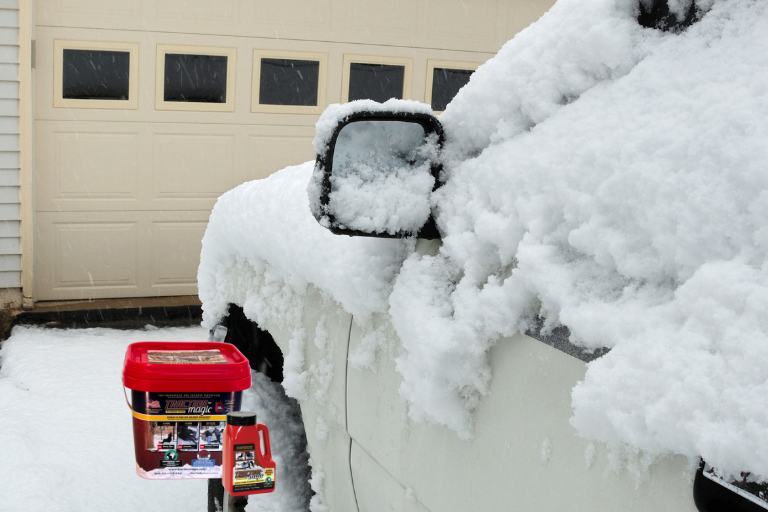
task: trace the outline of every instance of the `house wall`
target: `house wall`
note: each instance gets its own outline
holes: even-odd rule
[[[0,0],[0,7],[0,289],[4,289],[2,295],[3,303],[16,300],[21,286],[21,235],[20,228],[21,212],[19,195],[20,175],[19,112],[19,12],[18,0]]]

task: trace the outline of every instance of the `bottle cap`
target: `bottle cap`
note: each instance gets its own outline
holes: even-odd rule
[[[247,411],[234,411],[227,414],[227,424],[235,426],[253,426],[257,424],[256,417],[256,413]]]

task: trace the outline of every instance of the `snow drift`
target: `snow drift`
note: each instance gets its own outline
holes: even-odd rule
[[[654,456],[670,452],[700,457],[730,474],[746,471],[768,478],[768,417],[764,405],[768,396],[768,177],[768,4],[752,0],[699,1],[702,19],[679,34],[641,27],[637,22],[638,0],[560,0],[544,17],[505,45],[498,55],[479,68],[441,117],[449,142],[444,152],[446,183],[431,198],[444,241],[438,256],[420,256],[409,242],[334,237],[313,220],[306,195],[312,164],[283,170],[265,181],[246,184],[224,195],[216,205],[204,241],[199,277],[207,327],[224,315],[227,302],[245,304],[248,316],[262,323],[268,315],[284,316],[312,282],[357,317],[388,309],[403,346],[397,365],[411,417],[452,427],[462,438],[471,436],[472,410],[487,391],[491,377],[486,352],[499,338],[527,328],[536,314],[545,317],[548,326],[566,325],[574,341],[588,347],[612,347],[609,353],[589,364],[585,380],[573,390],[573,425],[582,435],[616,445],[626,444]],[[690,3],[674,2],[682,11]]]

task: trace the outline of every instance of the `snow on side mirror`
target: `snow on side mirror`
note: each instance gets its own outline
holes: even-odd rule
[[[442,127],[433,115],[425,113],[365,110],[352,113],[340,119],[332,131],[326,147],[318,152],[313,180],[308,189],[313,214],[320,224],[336,234],[393,238],[415,237],[430,239],[440,238],[431,212],[430,197],[439,184],[440,165],[437,157],[444,141]]]

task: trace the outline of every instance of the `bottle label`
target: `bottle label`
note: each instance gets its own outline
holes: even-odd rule
[[[264,468],[258,465],[255,455],[255,444],[235,444],[233,447],[234,451],[233,455],[234,463],[232,485],[232,492],[243,492],[270,489],[274,488],[275,482],[275,470],[272,468]]]

